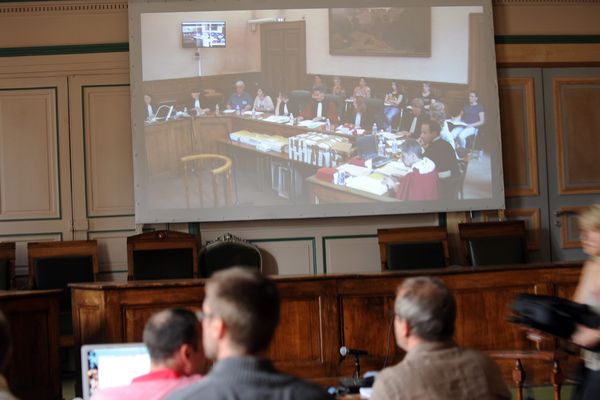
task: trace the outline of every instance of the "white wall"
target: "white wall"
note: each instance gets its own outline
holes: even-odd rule
[[[143,14],[141,23],[142,39],[143,81],[199,76],[198,58],[194,54],[196,49],[185,49],[181,47],[180,23],[184,21],[215,20],[226,20],[227,47],[223,49],[200,49],[201,75],[213,75],[260,71],[260,39],[259,28],[253,33],[247,19],[283,16],[288,21],[306,20],[307,58],[307,72],[331,75],[378,77],[406,80],[424,80],[463,84],[468,82],[469,14],[483,12],[483,7],[433,7],[431,20],[432,36],[431,57],[381,57],[333,56],[329,54],[329,18],[327,9],[294,10],[277,10],[161,13]]]

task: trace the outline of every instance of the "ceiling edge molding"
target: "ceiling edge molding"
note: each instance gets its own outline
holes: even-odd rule
[[[56,1],[34,2],[21,2],[0,3],[0,16],[19,15],[37,15],[60,14],[98,13],[110,13],[127,11],[128,7],[128,2],[107,0],[105,1]]]

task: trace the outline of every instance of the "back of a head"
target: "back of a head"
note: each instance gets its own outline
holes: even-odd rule
[[[194,350],[197,350],[200,335],[198,319],[192,311],[181,308],[173,308],[161,311],[153,315],[147,323],[143,333],[143,340],[147,347],[153,363],[161,363],[170,359],[179,349],[182,345],[187,344],[191,346]]]
[[[212,313],[221,317],[228,328],[230,340],[236,345],[242,348],[249,354],[255,354],[267,349],[273,336],[279,320],[280,301],[277,289],[274,283],[262,275],[257,271],[239,267],[235,267],[214,273],[206,284],[206,296],[205,300],[209,306]]]
[[[454,329],[456,313],[456,302],[452,292],[439,278],[425,277],[417,277],[406,279],[399,288],[395,304],[395,312],[398,317],[407,321],[410,326],[412,334],[426,341],[439,342],[451,339],[454,333]]]
[[[0,310],[0,374],[4,371],[10,354],[11,344],[10,330],[8,322],[3,312]]]

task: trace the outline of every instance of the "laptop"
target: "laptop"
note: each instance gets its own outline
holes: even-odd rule
[[[129,385],[134,378],[150,372],[151,365],[149,353],[144,343],[114,343],[110,344],[95,344],[85,345],[81,347],[81,363],[82,379],[83,399],[88,400],[97,390],[106,388]]]
[[[387,157],[378,155],[377,147],[378,145],[378,139],[376,135],[371,134],[357,137],[356,141],[356,145],[358,149],[358,156],[363,160],[372,160],[372,164],[371,164],[373,168],[378,168],[388,163],[391,160]]]

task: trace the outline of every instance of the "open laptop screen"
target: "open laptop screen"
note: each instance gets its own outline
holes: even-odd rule
[[[97,390],[112,387],[129,385],[135,377],[149,373],[151,365],[149,354],[146,347],[143,343],[114,343],[111,344],[84,345],[81,349],[81,362],[82,378],[83,398],[88,400]]]

